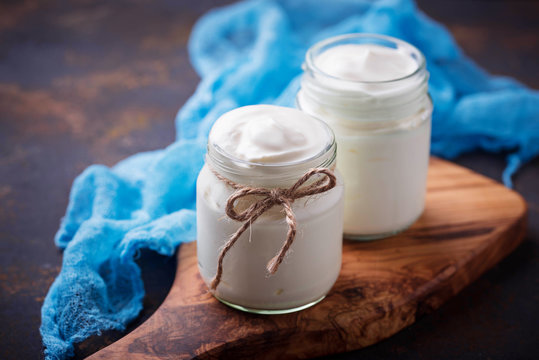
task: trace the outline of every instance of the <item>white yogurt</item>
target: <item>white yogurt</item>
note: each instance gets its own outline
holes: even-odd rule
[[[242,107],[229,112],[220,117],[213,126],[209,136],[209,143],[219,147],[231,156],[246,161],[264,164],[295,162],[301,161],[317,155],[327,146],[328,138],[327,130],[324,124],[313,120],[310,116],[291,108],[287,108],[269,105],[259,105]]]
[[[378,35],[348,35],[327,40],[312,47],[307,54],[305,72],[297,99],[298,106],[307,113],[324,120],[333,128],[339,148],[338,165],[346,185],[344,232],[348,238],[369,239],[387,236],[407,228],[423,213],[430,143],[430,129],[432,106],[427,90],[428,74],[425,69],[424,57],[416,48],[400,40]]]
[[[413,73],[418,67],[417,63],[401,48],[394,49],[374,44],[346,44],[330,48],[315,58],[314,63],[321,70],[327,74],[340,79],[363,82],[374,82],[389,81],[401,78]]]
[[[291,187],[309,168],[334,166],[336,148],[331,131],[326,124],[294,109],[263,105],[239,108],[224,115],[213,125],[209,138],[207,162],[197,180],[197,251],[200,274],[208,286],[217,272],[217,261],[221,249],[230,236],[241,226],[240,222],[229,219],[225,213],[227,200],[234,190],[217,178],[210,170],[209,165],[222,176],[239,183],[259,187]],[[343,187],[339,176],[338,185],[331,190],[311,197],[296,200],[292,206],[297,222],[297,235],[285,259],[275,274],[269,276],[266,269],[267,262],[276,255],[285,240],[288,227],[281,206],[275,206],[255,221],[225,256],[223,263],[223,276],[214,293],[217,298],[232,306],[243,310],[265,313],[280,313],[298,310],[316,303],[331,289],[339,273],[341,264],[343,211]],[[245,208],[258,199],[250,198],[239,202],[236,208]]]

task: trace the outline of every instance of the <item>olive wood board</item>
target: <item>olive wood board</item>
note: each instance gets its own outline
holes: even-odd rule
[[[523,239],[526,225],[526,203],[520,195],[498,183],[467,169],[436,158],[431,158],[428,177],[426,208],[423,214],[411,228],[393,237],[369,242],[344,241],[342,271],[334,287],[321,303],[302,311],[281,315],[255,315],[235,310],[219,302],[209,293],[198,272],[195,243],[183,244],[178,252],[178,268],[172,288],[163,303],[148,320],[126,336],[91,356],[92,360],[105,359],[303,359],[359,349],[381,341],[415,322],[418,317],[437,308],[514,250]]]

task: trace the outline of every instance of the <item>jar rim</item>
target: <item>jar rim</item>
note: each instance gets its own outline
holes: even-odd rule
[[[305,69],[334,80],[352,84],[389,84],[409,79],[423,72],[426,68],[426,59],[423,53],[415,46],[407,42],[394,37],[380,34],[368,33],[352,33],[348,34],[340,35],[325,39],[316,43],[308,49],[305,57],[305,61],[307,68]],[[321,50],[325,47],[350,40],[359,40],[369,40],[382,41],[388,43],[393,43],[399,46],[411,49],[411,50],[418,55],[418,67],[411,73],[401,77],[389,80],[375,81],[367,81],[346,79],[329,74],[316,66],[315,59]]]

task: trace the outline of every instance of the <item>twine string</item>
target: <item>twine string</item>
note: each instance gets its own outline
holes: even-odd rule
[[[297,225],[295,215],[292,209],[292,203],[297,199],[325,192],[336,186],[336,178],[333,172],[327,168],[315,168],[308,171],[289,188],[270,188],[254,187],[238,184],[222,176],[210,167],[213,174],[219,179],[236,190],[227,200],[225,211],[229,218],[244,223],[231,236],[221,250],[218,259],[217,273],[211,283],[210,289],[215,290],[221,281],[223,270],[223,261],[225,256],[243,233],[249,227],[264,213],[276,205],[281,205],[285,213],[285,217],[288,227],[286,238],[278,253],[269,261],[266,267],[269,274],[274,274],[278,269],[295,238]],[[262,198],[252,204],[244,210],[238,213],[235,208],[235,202],[246,196],[257,196]],[[310,178],[317,175],[323,176],[310,185],[304,185]]]

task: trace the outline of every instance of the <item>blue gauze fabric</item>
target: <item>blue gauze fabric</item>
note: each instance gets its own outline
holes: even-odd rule
[[[415,45],[425,54],[431,75],[429,86],[434,105],[432,143],[432,153],[446,157],[454,157],[464,152],[479,149],[510,152],[503,180],[510,186],[510,176],[524,163],[539,153],[539,94],[508,78],[488,75],[465,56],[446,29],[426,16],[409,0],[362,1],[358,0],[332,0],[331,5],[315,0],[281,1],[262,0],[243,2],[209,12],[197,23],[190,38],[189,51],[193,65],[202,79],[195,93],[179,112],[176,120],[177,141],[166,149],[134,155],[111,168],[95,165],[85,170],[74,182],[67,211],[55,239],[57,246],[64,249],[62,270],[51,287],[43,305],[41,331],[47,359],[63,359],[73,355],[73,344],[107,329],[122,330],[141,311],[144,288],[135,259],[138,249],[149,248],[170,257],[180,243],[195,240],[195,179],[202,166],[208,132],[216,118],[228,110],[244,105],[266,103],[293,106],[305,51],[318,40],[345,33],[364,32],[386,34],[403,39]]]

